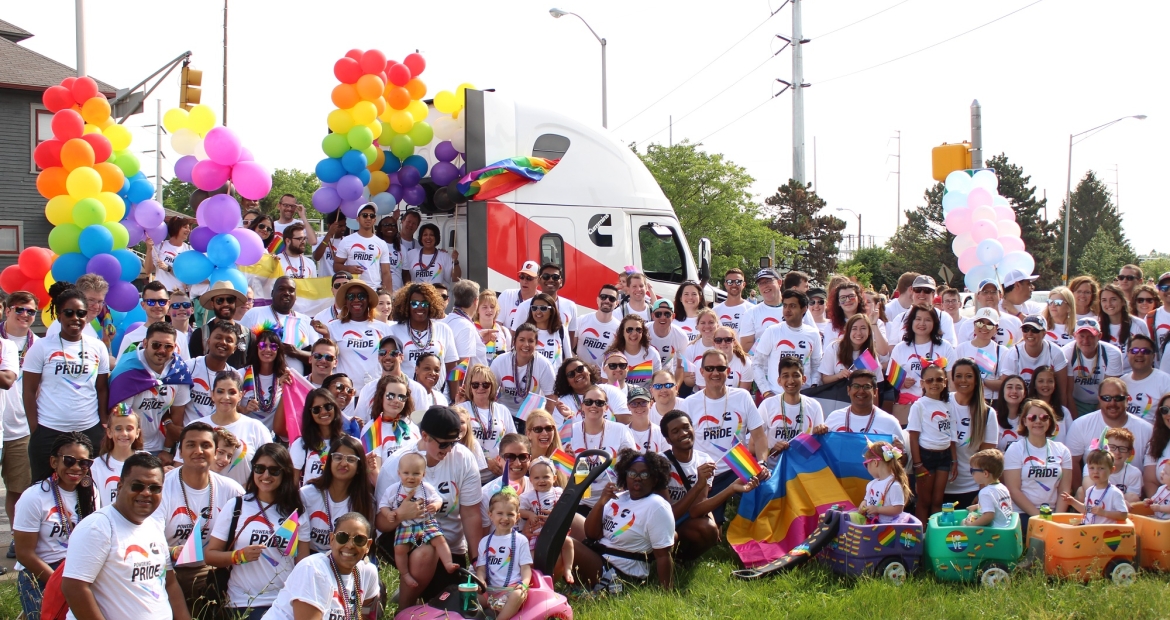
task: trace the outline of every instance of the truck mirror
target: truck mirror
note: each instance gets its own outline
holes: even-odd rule
[[[709,282],[711,273],[711,241],[704,237],[699,239],[699,259],[698,274],[700,282]]]

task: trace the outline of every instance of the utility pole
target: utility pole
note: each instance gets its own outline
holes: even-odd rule
[[[84,9],[84,0],[75,0],[76,39],[77,77],[83,77],[87,76],[86,59]]]
[[[162,157],[161,144],[162,128],[161,99],[156,99],[156,168],[155,183],[156,187],[155,200],[162,204],[163,198],[163,185],[161,173],[162,167]]]
[[[816,135],[813,138],[813,166],[814,170],[813,191],[819,191],[819,185],[817,185],[817,158],[816,139]]]
[[[673,118],[671,114],[668,118],[669,131],[668,132],[668,143],[671,148],[673,145]]]
[[[981,131],[981,106],[977,100],[973,100],[971,107],[971,119],[972,169],[979,169],[983,168],[982,136]]]
[[[803,44],[801,0],[792,0],[792,15],[793,77],[793,179],[805,186],[805,160],[804,156],[805,142],[804,132],[803,77]]]
[[[224,0],[223,39],[223,80],[222,103],[222,121],[223,126],[227,126],[228,76],[228,0]]]
[[[901,134],[900,130],[896,130],[896,136],[889,138],[897,140],[898,145],[897,155],[891,155],[896,158],[898,163],[897,170],[888,174],[897,175],[896,197],[896,224],[895,233],[900,227],[900,223],[901,209],[900,205],[901,173],[901,159],[900,155],[901,149]]]

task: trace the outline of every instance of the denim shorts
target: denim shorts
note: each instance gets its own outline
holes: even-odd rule
[[[920,448],[919,455],[924,468],[929,472],[949,472],[952,466],[953,461],[950,449],[942,450],[932,450]]]

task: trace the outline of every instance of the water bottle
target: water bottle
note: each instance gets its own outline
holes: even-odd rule
[[[585,460],[580,460],[576,465],[574,472],[574,483],[579,484],[583,483],[587,477],[590,471],[590,469]],[[582,499],[591,497],[591,487],[586,487]]]
[[[1052,521],[1052,510],[1049,504],[1045,503],[1039,507],[1039,518],[1045,520]]]
[[[939,524],[949,526],[954,525],[954,512],[955,504],[953,503],[948,504],[944,503],[942,506],[942,512],[938,520]]]

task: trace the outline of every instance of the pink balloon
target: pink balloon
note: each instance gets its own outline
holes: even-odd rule
[[[210,159],[216,163],[225,166],[232,166],[239,160],[241,153],[241,147],[239,139],[231,129],[222,126],[211,129],[204,138],[204,149]]]
[[[954,209],[946,215],[945,220],[946,229],[955,235],[960,235],[967,231],[971,224],[971,219],[972,209],[961,208],[959,209]]]
[[[958,259],[958,268],[964,273],[968,272],[979,264],[976,254],[976,247],[973,246],[966,249]]]
[[[996,223],[999,233],[999,237],[1021,237],[1022,232],[1020,226],[1014,221],[1000,221]]]
[[[258,234],[250,229],[237,228],[230,231],[229,234],[236,238],[240,245],[240,253],[237,259],[237,265],[245,266],[254,264],[258,262],[265,252],[263,243]]]
[[[251,151],[247,148],[241,146],[240,155],[237,161],[239,162],[250,161],[254,161],[254,157]]]
[[[1016,221],[1016,215],[1014,211],[1011,207],[1003,206],[995,206],[994,208],[996,215],[995,220],[1000,221]]]
[[[970,230],[973,239],[978,242],[988,239],[994,239],[998,237],[998,229],[995,223],[987,220],[980,220],[973,223]]]
[[[246,199],[260,200],[267,196],[272,186],[272,176],[262,165],[252,161],[242,161],[235,164],[231,169],[231,178],[239,194]]]
[[[996,215],[994,209],[988,206],[981,206],[973,209],[969,209],[971,212],[971,220],[972,222],[981,220],[996,221]]]
[[[968,208],[976,208],[982,206],[991,206],[993,201],[993,197],[991,193],[980,187],[972,189],[968,194],[967,203]]]
[[[1021,251],[1021,252],[1025,250],[1025,246],[1022,240],[1018,237],[1005,237],[1007,236],[998,238],[998,240],[1003,247],[1005,255],[1014,252]]]
[[[231,168],[208,159],[197,162],[191,171],[192,183],[199,189],[209,192],[214,191],[220,188],[227,182]]]

